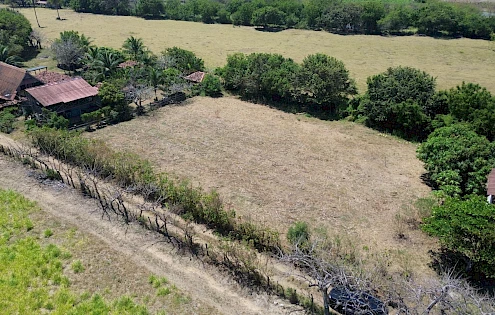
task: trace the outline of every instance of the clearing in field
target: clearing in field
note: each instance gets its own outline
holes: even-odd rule
[[[426,251],[434,246],[432,241],[418,231],[407,232],[408,240],[398,240],[396,236],[401,226],[397,222],[397,215],[405,214],[407,206],[419,197],[426,196],[430,190],[419,178],[424,172],[422,164],[415,156],[416,145],[387,136],[354,123],[338,121],[330,122],[287,113],[228,97],[219,99],[197,97],[180,106],[166,107],[134,120],[105,128],[90,135],[102,139],[118,150],[128,150],[150,159],[160,170],[190,179],[204,188],[218,190],[226,205],[241,216],[276,229],[284,235],[290,225],[297,221],[307,221],[310,225],[354,240],[359,250],[363,247],[406,253],[414,253],[414,261],[424,266],[429,261]]]
[[[120,48],[128,36],[142,38],[144,42],[154,53],[158,53],[169,47],[177,46],[192,51],[205,60],[207,66],[212,67],[224,66],[228,55],[237,52],[248,53],[257,52],[278,53],[300,62],[307,55],[319,52],[327,54],[343,61],[356,81],[361,92],[365,90],[367,77],[383,72],[389,67],[400,66],[411,66],[425,71],[437,78],[439,89],[445,89],[460,85],[462,81],[478,83],[495,94],[495,43],[483,40],[461,39],[452,40],[415,36],[388,37],[384,36],[354,35],[345,36],[306,30],[289,30],[276,33],[260,32],[250,27],[233,27],[232,25],[206,24],[191,22],[164,20],[146,20],[135,17],[112,16],[78,13],[68,10],[60,10],[60,15],[64,20],[56,20],[57,11],[48,9],[37,9],[42,32],[51,40],[57,38],[60,32],[66,30],[75,30],[90,37],[95,45]],[[30,21],[33,26],[37,25],[32,8],[19,9]],[[32,62],[41,64],[46,63],[46,58]]]

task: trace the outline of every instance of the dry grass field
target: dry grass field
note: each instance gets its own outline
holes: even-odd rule
[[[415,158],[416,145],[377,132],[350,122],[330,122],[287,113],[228,97],[217,99],[197,97],[180,106],[166,107],[139,118],[94,132],[89,136],[103,139],[117,150],[130,150],[149,159],[163,171],[187,178],[206,189],[217,189],[227,205],[243,217],[285,233],[292,223],[303,220],[316,227],[352,240],[357,249],[367,248],[400,256],[418,268],[425,267],[429,259],[426,251],[435,246],[433,241],[417,231],[407,231],[408,240],[397,240],[398,227],[396,216],[405,212],[408,205],[419,197],[428,195],[429,188],[419,179],[424,170],[420,161]]]
[[[59,10],[63,21],[56,20],[56,10],[38,9],[38,17],[42,27],[41,31],[51,40],[57,37],[62,30],[76,30],[92,38],[94,44],[120,48],[125,39],[131,35],[142,38],[144,42],[153,52],[158,53],[168,47],[177,46],[193,51],[204,60],[209,68],[225,65],[227,55],[237,52],[249,53],[256,52],[280,53],[299,62],[309,54],[320,52],[333,56],[343,61],[362,92],[365,88],[367,77],[384,71],[389,67],[403,65],[421,69],[436,77],[439,88],[452,88],[463,81],[479,83],[495,93],[495,43],[481,40],[461,39],[449,40],[415,36],[405,37],[389,37],[356,35],[344,36],[327,33],[304,30],[290,30],[277,33],[260,32],[250,27],[234,27],[230,25],[208,25],[200,23],[164,20],[158,21],[148,21],[134,17],[108,16],[76,13],[70,10]],[[33,9],[20,9],[35,28],[36,24]],[[38,61],[42,65],[46,60]]]

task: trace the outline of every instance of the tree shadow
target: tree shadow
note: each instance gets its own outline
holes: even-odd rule
[[[430,250],[429,253],[432,259],[432,260],[428,265],[439,274],[443,273],[447,270],[452,270],[455,275],[461,276],[467,280],[470,285],[477,289],[482,293],[494,296],[495,294],[495,279],[487,277],[486,275],[476,270],[467,257],[459,253],[443,248],[439,249],[438,251]]]
[[[339,120],[341,117],[336,113],[332,111],[328,108],[323,108],[317,105],[296,103],[288,102],[281,98],[273,97],[269,99],[261,98],[252,98],[244,96],[240,96],[240,99],[248,102],[267,106],[274,109],[280,110],[287,113],[294,114],[303,114],[307,116],[329,121]]]
[[[425,184],[432,189],[435,190],[438,188],[435,183],[431,180],[430,174],[428,172],[421,174],[420,178],[424,184]]]
[[[36,58],[39,53],[39,49],[36,48],[38,47],[28,46],[22,51],[21,58],[26,61],[32,60],[32,59]]]
[[[286,29],[284,28],[286,27],[272,26],[267,26],[265,27],[255,27],[255,30],[263,32],[280,32]]]

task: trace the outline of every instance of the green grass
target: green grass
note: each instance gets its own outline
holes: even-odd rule
[[[49,311],[54,314],[148,314],[146,307],[135,303],[131,298],[125,296],[108,303],[99,294],[77,294],[71,291],[69,279],[64,275],[63,270],[69,256],[60,247],[54,244],[41,244],[31,231],[35,224],[29,219],[29,214],[38,210],[35,204],[12,191],[0,190],[0,309],[3,314],[41,314]],[[85,270],[81,262],[78,260],[72,264],[73,270]]]
[[[75,260],[71,265],[72,270],[76,273],[79,273],[84,272],[85,268],[80,260]]]

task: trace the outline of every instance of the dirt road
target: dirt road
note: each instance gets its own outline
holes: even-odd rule
[[[29,199],[37,201],[42,210],[60,220],[75,226],[80,230],[97,238],[129,259],[129,262],[140,268],[145,268],[151,273],[166,277],[179,288],[201,304],[215,307],[219,313],[230,314],[283,314],[295,309],[286,302],[274,297],[263,294],[252,294],[245,289],[241,288],[228,277],[213,268],[203,265],[195,259],[179,255],[168,245],[160,242],[153,233],[144,230],[138,225],[125,226],[115,222],[102,219],[97,204],[94,200],[85,198],[72,189],[61,186],[48,186],[40,183],[30,175],[27,168],[0,155],[0,188],[16,190]],[[13,141],[0,135],[0,144]]]

